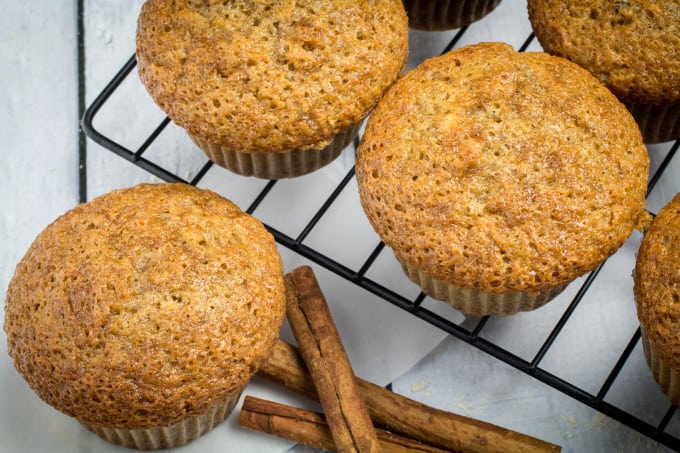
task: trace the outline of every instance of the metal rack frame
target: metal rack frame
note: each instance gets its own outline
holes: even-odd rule
[[[308,246],[303,242],[354,176],[353,166],[298,235],[294,238],[268,225],[265,225],[279,243],[350,282],[363,288],[396,306],[458,338],[588,406],[671,448],[680,449],[680,439],[664,431],[677,410],[671,404],[660,422],[655,426],[605,401],[606,396],[640,339],[640,328],[635,331],[597,393],[591,393],[541,368],[541,362],[602,269],[602,265],[587,276],[553,328],[531,360],[527,360],[480,336],[490,317],[481,317],[474,327],[469,330],[444,318],[422,306],[425,296],[422,292],[413,299],[408,299],[366,277],[367,272],[384,247],[382,243],[378,244],[357,272]],[[93,125],[94,119],[101,108],[136,66],[134,54],[124,65],[86,110],[82,119],[82,129],[90,139],[139,167],[167,182],[181,182],[197,185],[213,164],[209,161],[188,181],[145,157],[144,153],[170,122],[167,117],[150,133],[139,148],[132,150],[125,147],[101,133]],[[648,193],[652,190],[675,155],[680,145],[679,139],[672,146],[665,158],[650,179]],[[277,180],[270,180],[245,211],[252,214],[276,184]],[[444,53],[453,48],[466,29],[462,28],[445,48]],[[531,34],[519,50],[525,50],[535,37]],[[355,140],[356,147],[360,137]]]

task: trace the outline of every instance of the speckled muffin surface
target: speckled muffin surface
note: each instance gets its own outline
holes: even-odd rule
[[[587,2],[568,0],[528,0],[529,16],[537,38],[546,51],[565,57],[588,69],[604,83],[623,101],[638,104],[680,103],[680,0],[659,1],[637,0],[618,2],[600,0]]]
[[[17,268],[6,295],[5,320],[9,352],[18,370],[44,402],[88,425],[132,429],[166,426],[205,412],[208,408],[238,394],[271,350],[284,317],[284,293],[281,261],[272,238],[261,223],[229,201],[209,191],[178,184],[154,184],[115,191],[78,206],[57,219],[36,238]]]
[[[337,133],[355,124],[367,115],[384,92],[396,79],[405,65],[408,48],[407,17],[399,0],[247,1],[191,1],[149,0],[144,4],[138,21],[137,54],[141,79],[152,97],[174,122],[209,143],[244,152],[283,152],[291,149],[318,148],[327,145]]]
[[[542,53],[519,53],[503,43],[483,43],[462,48],[428,60],[409,72],[390,89],[371,116],[358,151],[356,171],[362,205],[372,226],[399,259],[439,280],[460,287],[495,293],[518,291],[536,294],[565,283],[588,271],[617,250],[643,220],[649,160],[634,120],[620,102],[588,72],[569,61]]]
[[[639,319],[645,335],[656,354],[676,373],[680,373],[680,358],[677,353],[680,349],[680,193],[660,211],[645,234],[638,253],[634,275],[634,290]]]

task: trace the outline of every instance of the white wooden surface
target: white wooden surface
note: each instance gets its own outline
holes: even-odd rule
[[[0,292],[3,296],[16,264],[40,229],[78,202],[77,118],[76,3],[66,0],[19,2],[3,0],[0,20],[0,133],[2,141],[0,176],[5,183],[0,200]],[[665,451],[652,441],[455,339],[447,338],[410,371],[395,370],[394,390],[423,402],[530,434],[562,445],[565,451]],[[636,325],[630,301],[630,273],[640,235],[635,235],[607,266],[588,300],[582,304],[542,365],[588,389],[597,387]],[[0,451],[118,451],[80,427],[77,423],[42,403],[23,382],[7,357],[4,332],[0,341]],[[135,22],[141,1],[85,0],[86,92],[88,105],[134,51]],[[564,297],[535,312],[492,321],[483,332],[489,340],[501,342],[522,357],[530,357],[575,290],[570,288]],[[653,384],[638,347],[611,393],[612,403],[653,422],[667,402]],[[116,188],[157,179],[90,141],[88,145],[88,194],[90,198]],[[161,114],[133,81],[126,87],[125,98],[109,103],[98,124],[110,134],[135,141],[135,126]],[[477,41],[502,39],[519,48],[528,32],[524,1],[505,0],[493,14],[471,28],[459,45]],[[448,33],[412,33],[410,67],[442,49],[452,34]],[[650,209],[656,211],[679,190],[680,159],[675,159],[674,166],[649,199]],[[313,245],[352,264],[354,255],[328,243],[335,233],[321,231],[309,238]],[[215,433],[181,451],[234,451],[220,433]],[[291,445],[252,433],[239,433],[257,447],[250,451],[284,451]],[[167,157],[178,173],[195,171],[201,163],[200,153],[178,156],[169,151]],[[286,221],[274,204],[258,211],[258,215],[294,232],[298,226],[293,215]],[[331,299],[345,298],[349,289],[335,278],[322,274],[322,282]],[[371,278],[395,281],[393,262],[383,253]],[[359,243],[372,243],[372,233],[362,230],[365,219],[350,219],[346,226]],[[162,143],[163,152],[191,146],[182,134],[169,133]],[[218,169],[207,174],[204,185],[224,187]],[[373,346],[350,345],[361,363],[371,359],[360,355]],[[650,149],[657,163],[669,147],[661,144]],[[281,197],[300,193],[295,183],[283,187]],[[393,283],[410,296],[416,289],[401,280]],[[300,259],[283,251],[288,269],[296,265]],[[339,171],[351,164],[351,156],[337,163]],[[676,415],[670,426],[678,436],[680,422]],[[353,314],[338,307],[337,316],[350,318]],[[351,191],[343,205],[350,209],[354,202]],[[434,334],[425,343],[435,344],[441,339]],[[321,178],[312,176],[307,180],[322,185]],[[413,362],[420,351],[413,351]],[[326,171],[333,178],[333,168]]]

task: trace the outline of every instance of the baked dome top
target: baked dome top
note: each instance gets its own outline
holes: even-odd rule
[[[638,253],[634,275],[634,290],[639,320],[655,352],[671,365],[674,370],[680,370],[680,358],[677,353],[680,349],[680,193],[660,211],[645,234]]]
[[[539,41],[546,51],[570,59],[591,72],[610,88],[621,100],[632,103],[651,104],[680,103],[680,0],[653,1],[643,0],[633,0],[622,2],[600,0],[587,2],[568,0],[528,0],[528,10],[530,19]]]
[[[370,117],[358,151],[356,173],[362,205],[374,229],[399,258],[439,280],[462,287],[496,292],[517,291],[541,292],[593,269],[596,265],[619,248],[643,219],[649,160],[637,126],[625,107],[594,77],[574,63],[543,53],[520,53],[503,43],[482,43],[455,50],[425,62],[402,77],[382,99]]]
[[[143,5],[137,27],[137,57],[141,79],[152,97],[174,122],[210,143],[243,152],[281,152],[296,148],[323,147],[339,132],[359,121],[367,115],[387,88],[397,79],[405,64],[408,51],[408,24],[403,6],[399,0],[247,1],[226,1],[149,0]]]
[[[181,184],[149,184],[112,192],[75,207],[52,223],[37,237],[18,266],[7,293],[5,326],[10,356],[33,390],[48,404],[90,425],[120,428],[146,428],[171,425],[188,415],[201,414],[207,407],[239,392],[269,353],[284,317],[284,296],[282,263],[273,239],[261,223],[215,193]]]

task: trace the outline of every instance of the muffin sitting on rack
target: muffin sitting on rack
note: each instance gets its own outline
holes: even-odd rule
[[[410,28],[426,31],[446,30],[458,28],[469,25],[480,20],[490,13],[500,4],[501,0],[404,0],[403,3],[408,16]]]
[[[646,143],[664,142],[680,138],[680,0],[655,1],[643,0],[618,1],[528,0],[529,17],[537,38],[545,51],[570,59],[591,72],[607,86],[628,108],[636,119]]]
[[[680,406],[680,358],[677,353],[680,349],[680,193],[661,210],[646,232],[641,244],[636,263],[634,275],[634,291],[638,316],[641,326],[641,335],[644,354],[655,379],[664,393],[669,397],[674,406]]]
[[[294,177],[314,171],[334,160],[356,135],[362,121],[405,67],[408,50],[408,24],[403,5],[399,0],[247,1],[192,1],[148,0],[143,6],[138,20],[136,52],[141,80],[154,100],[177,125],[182,126],[212,161],[239,174],[268,178]]]
[[[239,399],[240,394],[273,347],[284,317],[284,295],[282,262],[273,239],[261,223],[215,193],[180,184],[156,184],[115,191],[78,206],[57,219],[38,236],[20,262],[8,288],[5,312],[8,351],[17,369],[40,398],[111,442],[145,450],[176,447],[197,438],[225,419]]]
[[[503,315],[534,309],[550,300],[575,278],[595,268],[622,245],[634,229],[646,222],[645,197],[650,160],[632,115],[596,78],[572,62],[543,53],[521,53],[502,43],[481,43],[456,50],[426,61],[409,72],[390,89],[370,117],[358,151],[356,173],[362,205],[374,229],[395,254],[408,276],[432,297],[444,300],[465,313],[476,315]]]

